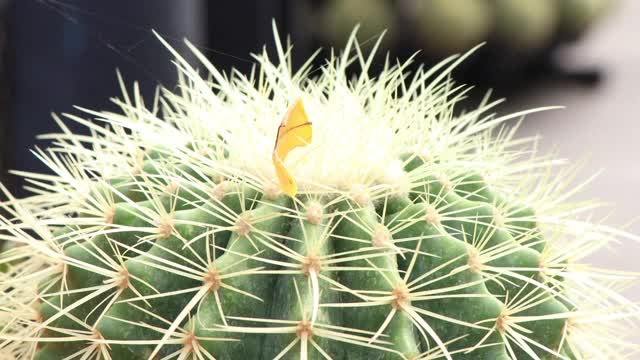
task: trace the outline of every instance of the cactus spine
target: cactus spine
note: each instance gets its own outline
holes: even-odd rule
[[[612,290],[631,275],[591,268],[580,260],[617,238],[634,236],[580,219],[594,204],[568,204],[565,198],[581,188],[567,183],[574,170],[551,173],[561,162],[535,152],[535,139],[517,139],[505,122],[541,109],[497,117],[492,110],[499,102],[483,101],[477,108],[455,117],[453,107],[468,91],[452,83],[448,74],[467,56],[451,57],[435,68],[406,76],[406,64],[388,67],[374,78],[366,74],[373,55],[365,56],[351,37],[343,54],[318,71],[305,66],[291,74],[288,50],[277,43],[279,63],[272,63],[265,53],[257,57],[261,69],[250,75],[223,76],[189,43],[212,76],[207,81],[172,49],[180,77],[178,93],[163,88],[151,106],[146,106],[136,90],[116,101],[122,113],[85,111],[92,120],[65,113],[66,120],[80,123],[91,129],[91,136],[74,135],[58,117],[62,133],[50,135],[51,149],[34,151],[55,175],[24,173],[34,195],[16,200],[7,191],[1,218],[2,238],[15,244],[0,260],[9,270],[0,276],[0,354],[7,359],[441,359],[549,359],[618,358],[635,349],[616,334],[622,318],[633,324],[638,306]],[[294,199],[279,193],[270,157],[276,129],[290,101],[300,95],[314,124],[313,145],[293,151],[287,161],[301,190]],[[348,79],[345,68],[359,65],[363,71],[357,79]]]

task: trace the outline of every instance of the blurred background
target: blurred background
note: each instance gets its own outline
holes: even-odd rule
[[[432,64],[448,55],[468,49],[481,42],[487,42],[453,76],[460,82],[477,85],[477,97],[492,87],[496,97],[508,97],[509,103],[501,110],[508,111],[547,105],[565,105],[567,109],[531,116],[525,121],[521,135],[541,134],[543,151],[556,150],[561,157],[578,160],[591,156],[582,178],[600,169],[606,170],[579,199],[596,197],[615,204],[615,212],[603,211],[611,225],[624,225],[640,216],[640,126],[636,116],[640,102],[640,47],[640,0],[246,0],[224,1],[184,0],[0,0],[0,173],[13,192],[24,195],[19,180],[7,174],[8,169],[47,171],[28,151],[35,145],[43,145],[34,139],[36,135],[56,130],[50,112],[73,112],[73,104],[94,109],[111,109],[109,98],[120,94],[114,71],[119,68],[128,84],[139,79],[144,96],[151,98],[155,85],[173,86],[175,77],[168,53],[149,31],[154,28],[189,58],[181,42],[187,37],[221,68],[247,71],[253,63],[249,54],[272,44],[271,19],[276,19],[281,34],[290,34],[295,47],[294,60],[299,64],[318,47],[323,47],[319,62],[330,46],[342,46],[356,22],[360,24],[359,40],[370,46],[384,29],[389,29],[381,46],[394,57],[406,58],[419,49],[415,64]],[[635,254],[620,247],[593,260],[598,265],[615,265],[619,268],[638,270]],[[630,223],[628,230],[640,235],[640,223]]]

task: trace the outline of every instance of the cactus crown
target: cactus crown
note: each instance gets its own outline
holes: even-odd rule
[[[91,135],[74,135],[57,116],[62,133],[43,136],[53,141],[50,148],[33,152],[53,171],[53,175],[22,173],[34,195],[15,200],[6,190],[1,238],[13,244],[0,260],[10,270],[0,276],[0,354],[9,359],[430,359],[547,359],[618,358],[634,351],[617,329],[634,323],[638,307],[614,291],[631,276],[580,264],[582,259],[617,238],[634,236],[581,219],[594,204],[569,204],[566,199],[583,186],[569,184],[575,169],[555,170],[562,162],[536,152],[536,138],[517,139],[505,122],[540,109],[498,117],[492,113],[499,101],[483,101],[476,109],[454,116],[454,107],[470,88],[453,84],[449,72],[467,56],[451,57],[432,69],[407,74],[407,63],[388,64],[375,78],[367,74],[374,55],[365,55],[352,36],[343,54],[314,71],[309,62],[292,74],[289,49],[276,42],[278,62],[273,64],[265,53],[255,56],[260,67],[249,75],[220,73],[195,47],[187,43],[211,75],[206,80],[167,43],[176,60],[179,77],[177,92],[161,89],[151,105],[145,104],[136,88],[115,101],[122,113],[84,111],[91,120],[66,113],[65,119],[87,126]],[[301,96],[314,126],[314,143],[291,153],[286,162],[301,190],[294,199],[279,193],[270,156],[278,125],[290,102]],[[348,78],[347,67],[361,66],[360,76]]]

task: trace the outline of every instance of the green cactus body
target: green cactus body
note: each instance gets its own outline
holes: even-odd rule
[[[528,112],[499,118],[485,114],[496,103],[482,103],[477,110],[453,117],[451,100],[460,95],[446,75],[459,61],[442,64],[443,74],[421,70],[409,84],[401,68],[387,68],[377,79],[367,77],[370,60],[357,51],[362,77],[348,81],[345,68],[351,61],[352,38],[343,57],[329,61],[320,78],[310,79],[308,67],[291,75],[284,49],[277,44],[283,65],[273,65],[265,55],[258,58],[263,67],[258,78],[225,78],[206,62],[215,82],[203,81],[194,69],[178,56],[182,95],[164,92],[156,103],[164,104],[163,112],[145,110],[126,93],[119,103],[127,117],[104,113],[110,127],[95,127],[91,152],[65,133],[58,138],[53,152],[39,154],[56,175],[24,174],[36,184],[36,195],[21,200],[9,196],[3,207],[10,216],[0,218],[4,239],[15,244],[0,257],[3,302],[0,309],[0,353],[3,359],[328,359],[559,359],[614,358],[626,349],[622,341],[604,337],[596,349],[585,342],[611,331],[623,317],[633,322],[638,306],[612,291],[605,279],[618,279],[616,273],[601,273],[577,262],[612,236],[633,236],[559,215],[566,208],[553,206],[564,196],[562,184],[541,175],[530,185],[538,170],[553,165],[544,157],[521,160],[507,149],[524,142],[513,138],[513,132],[493,134],[508,119]],[[301,94],[314,125],[314,141],[308,149],[297,149],[286,161],[301,189],[295,197],[283,195],[274,181],[271,153],[279,119],[295,94]]]

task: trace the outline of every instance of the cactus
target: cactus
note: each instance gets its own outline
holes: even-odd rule
[[[561,0],[558,5],[560,9],[560,20],[559,28],[563,36],[570,38],[575,38],[584,33],[602,18],[615,6],[616,2],[612,0]]]
[[[414,25],[420,44],[432,53],[446,55],[466,50],[487,39],[493,27],[493,17],[491,4],[487,0],[483,0],[470,2],[462,0],[434,0],[430,1],[412,0],[403,2],[409,18],[413,19]]]
[[[555,1],[551,0],[530,1],[526,0],[492,0],[495,26],[494,27],[494,37],[503,47],[525,53],[536,52],[550,45],[558,24],[559,12],[558,5]]]
[[[391,44],[397,36],[396,11],[392,2],[385,0],[330,0],[327,1],[318,18],[317,28],[316,32],[325,40],[336,46],[342,47],[348,42],[349,36],[354,26],[359,25],[358,38],[364,43],[369,41],[374,42],[384,32],[388,33],[384,38],[385,45]]]
[[[175,58],[180,80],[176,92],[161,88],[151,104],[145,104],[136,86],[131,94],[124,85],[118,113],[83,110],[90,119],[70,114],[55,118],[63,131],[43,136],[53,141],[50,148],[34,152],[54,174],[21,173],[34,195],[17,200],[6,189],[1,220],[2,239],[14,244],[0,259],[10,269],[0,277],[0,353],[3,359],[441,359],[548,359],[619,358],[635,349],[618,329],[635,324],[638,307],[613,290],[627,281],[632,275],[590,267],[580,260],[614,240],[634,236],[584,219],[594,203],[568,203],[567,198],[583,187],[568,182],[575,170],[553,170],[564,162],[536,153],[536,138],[518,139],[506,122],[545,108],[498,116],[492,112],[499,101],[483,100],[477,108],[454,116],[454,105],[467,94],[468,87],[454,85],[449,75],[469,54],[450,58],[434,68],[407,75],[406,64],[389,65],[374,78],[366,73],[374,55],[364,55],[351,36],[342,55],[333,57],[317,72],[306,65],[292,73],[288,48],[277,42],[278,62],[258,54],[259,70],[248,75],[220,73],[192,44],[187,44],[211,74],[207,80],[166,43]],[[272,160],[273,144],[284,113],[295,98],[300,98],[313,128],[312,144],[293,150],[284,163],[300,189],[294,197],[282,194]],[[66,125],[69,120],[87,126],[91,135],[73,134]],[[350,65],[363,68],[355,79],[345,73]]]

